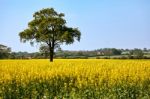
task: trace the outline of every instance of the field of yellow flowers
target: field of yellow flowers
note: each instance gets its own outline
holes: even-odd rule
[[[96,59],[69,59],[71,60],[63,59],[57,59],[52,63],[49,62],[49,60],[42,60],[0,60],[0,99],[150,99],[150,60],[111,60]]]

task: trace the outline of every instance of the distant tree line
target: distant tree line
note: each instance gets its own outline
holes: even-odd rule
[[[111,59],[109,58],[118,59],[150,59],[150,49],[145,48],[143,49],[136,49],[138,48],[132,49],[124,49],[108,48],[103,48],[89,51],[87,50],[79,51],[75,51],[63,50],[58,46],[54,54],[54,58],[65,59],[86,59],[90,58],[103,59]],[[12,52],[10,47],[8,47],[5,45],[0,44],[0,59],[48,59],[49,57],[49,51],[48,46],[44,45],[41,45],[39,52],[31,52],[33,53],[25,52]]]

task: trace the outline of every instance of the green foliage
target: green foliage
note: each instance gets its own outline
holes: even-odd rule
[[[4,59],[9,58],[10,52],[11,52],[11,48],[4,45],[0,44],[0,59]]]
[[[45,58],[48,58],[49,54],[49,47],[45,45],[41,45],[40,48],[40,52],[43,56],[44,55]]]
[[[131,57],[139,59],[143,58],[144,54],[142,50],[140,49],[133,49],[135,50],[131,50],[129,56],[130,57]]]

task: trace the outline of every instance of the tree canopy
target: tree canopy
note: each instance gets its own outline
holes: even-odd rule
[[[66,20],[64,18],[64,14],[62,13],[58,13],[52,8],[46,8],[34,13],[33,17],[34,19],[28,23],[28,28],[21,32],[19,34],[21,41],[24,42],[28,41],[32,44],[36,43],[35,42],[39,43],[43,43],[48,45],[49,49],[50,61],[53,61],[54,50],[56,46],[64,43],[67,44],[72,44],[75,40],[80,41],[81,32],[78,29],[78,28],[67,27],[66,24]]]

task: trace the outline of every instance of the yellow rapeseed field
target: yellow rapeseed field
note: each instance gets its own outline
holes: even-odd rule
[[[0,60],[0,99],[150,99],[150,60],[115,60],[107,59],[109,60],[97,59],[61,59],[57,59],[52,63],[50,63],[49,60],[36,59],[38,60]]]

